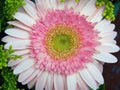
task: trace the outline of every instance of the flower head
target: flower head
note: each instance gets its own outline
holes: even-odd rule
[[[14,28],[10,28],[5,31],[8,35],[2,39],[6,43],[5,47],[7,50],[9,46],[12,45],[13,49],[16,50],[15,54],[22,55],[23,58],[15,61],[11,60],[9,61],[8,66],[13,68],[15,74],[19,75],[18,81],[23,84],[27,84],[30,89],[35,86],[35,90],[43,90],[44,88],[47,90],[88,90],[90,87],[95,90],[99,87],[99,85],[104,83],[104,78],[103,80],[102,74],[103,62],[112,63],[117,62],[117,59],[111,53],[116,52],[120,49],[116,44],[115,38],[117,34],[114,30],[115,26],[114,24],[111,24],[111,22],[103,19],[102,14],[104,7],[98,8],[95,7],[95,0],[81,0],[78,4],[73,0],[69,0],[62,3],[58,0],[36,0],[36,3],[34,3],[29,0],[25,0],[26,5],[17,12],[14,16],[16,19],[16,21],[9,21],[8,23],[15,26]]]

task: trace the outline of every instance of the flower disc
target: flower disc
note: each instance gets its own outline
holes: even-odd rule
[[[49,55],[55,59],[60,60],[60,59],[67,60],[67,58],[69,58],[73,56],[73,54],[75,54],[77,50],[78,47],[79,49],[80,45],[80,38],[79,33],[78,35],[75,29],[68,25],[55,25],[57,26],[53,26],[49,31],[46,36],[45,42],[46,48],[47,50]]]
[[[31,46],[30,44],[31,50],[31,56],[35,59],[37,63],[37,67],[43,70],[46,70],[52,73],[54,72],[59,73],[63,75],[66,75],[71,74],[78,71],[83,68],[84,68],[85,65],[84,64],[92,61],[92,55],[93,55],[95,51],[94,47],[100,44],[98,43],[97,38],[98,40],[98,34],[94,29],[93,31],[94,26],[95,25],[86,21],[86,17],[79,15],[79,13],[74,13],[73,9],[69,9],[71,10],[51,10],[46,13],[45,17],[38,21],[39,22],[32,27],[33,31],[30,36],[31,36]],[[48,63],[50,64],[48,67]],[[53,17],[54,14],[54,19]],[[66,67],[66,71],[65,69]]]

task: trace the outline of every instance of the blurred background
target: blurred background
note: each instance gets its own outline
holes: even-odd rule
[[[104,90],[120,90],[120,52],[113,54],[118,58],[118,62],[114,64],[106,64],[104,65],[104,69],[103,73],[105,81],[105,85],[106,89]],[[119,33],[118,34],[116,38],[117,42],[117,43],[120,47],[120,9],[119,9],[117,14],[116,15],[116,20],[113,22],[116,26],[115,31]]]

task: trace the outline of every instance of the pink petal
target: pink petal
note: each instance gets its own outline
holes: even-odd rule
[[[80,12],[80,14],[87,16],[91,15],[94,11],[96,9],[95,4],[96,0],[84,0],[84,2],[86,2],[82,10],[78,11]],[[81,2],[81,1],[80,0],[80,2]],[[80,7],[81,7],[81,6],[80,5]]]
[[[34,88],[35,83],[36,85],[37,78],[34,78],[31,82],[27,84],[27,85],[30,90],[33,86]]]
[[[57,9],[57,0],[47,0],[51,2],[51,6],[54,10]]]
[[[33,59],[29,58],[27,59],[22,62],[17,66],[16,67],[14,70],[14,74],[18,74],[28,69],[32,66],[33,66],[35,62],[34,61]]]
[[[97,47],[96,46],[96,50],[97,50],[101,52],[109,52],[113,53],[114,52],[118,52],[120,49],[116,44],[103,43],[103,44]]]
[[[31,67],[25,71],[21,73],[20,74],[18,78],[18,81],[21,82],[25,81],[26,79],[30,77],[35,70],[35,68],[33,67]]]
[[[29,49],[25,49],[25,50],[14,51],[16,52],[13,54],[18,55],[24,55],[29,53],[31,51]]]
[[[118,61],[116,57],[111,54],[103,52],[96,54],[93,56],[96,60],[103,62],[112,63],[116,63]]]
[[[32,75],[28,77],[30,78],[28,78],[24,81],[21,83],[24,85],[33,81],[36,76],[37,78],[37,76],[40,72],[39,68],[38,70],[35,70],[32,74]]]
[[[11,36],[6,36],[2,38],[2,41],[8,43],[15,41],[21,40],[23,39],[13,37]]]
[[[67,78],[67,84],[68,90],[76,90],[77,85],[76,78],[75,74],[71,74],[73,75],[68,75]]]
[[[22,29],[27,31],[31,31],[31,29],[25,25],[18,21],[9,21],[8,24],[10,24]]]
[[[17,50],[18,49],[26,49],[30,44],[30,40],[19,40],[17,41],[10,42],[6,44],[5,44],[4,48],[6,49],[10,49],[9,48],[12,44],[12,48]]]
[[[104,63],[96,61],[95,59],[93,62],[93,63],[102,74],[103,72],[103,65]]]
[[[63,76],[58,74],[54,74],[54,86],[55,90],[64,90],[64,85]]]
[[[88,86],[95,90],[98,88],[97,85],[97,83],[96,82],[88,71],[87,69],[84,69],[79,72],[82,78]]]
[[[26,5],[24,7],[25,11],[34,19],[36,20],[39,19],[37,15],[37,10],[35,9],[38,9],[34,7],[34,5],[29,4],[31,3],[26,3]]]
[[[29,37],[29,33],[18,28],[9,28],[11,29],[7,29],[6,28],[5,33],[11,36],[23,39],[28,39]]]
[[[48,77],[47,83],[45,89],[48,90],[53,90],[54,81],[54,77],[53,74],[49,74]]]
[[[36,85],[35,90],[43,90],[45,88],[48,76],[48,72],[43,72],[38,78]]]
[[[89,88],[82,79],[80,75],[78,74],[76,74],[77,82],[79,86],[80,90],[89,90]]]
[[[66,5],[67,9],[73,8],[73,9],[77,6],[77,2],[76,4],[75,0],[66,0],[65,3],[65,7]]]
[[[90,73],[96,81],[100,83],[100,84],[104,84],[104,80],[102,75],[100,71],[98,70],[94,64],[90,63],[89,63],[87,64],[86,64]]]
[[[8,64],[9,67],[12,67],[17,65],[29,57],[28,55],[24,56],[23,55],[22,59],[12,60],[9,61]]]
[[[31,18],[31,17],[24,13],[18,12],[14,15],[14,19],[15,18],[24,24],[31,27],[36,23],[34,19]]]
[[[88,2],[90,0],[81,0],[78,4],[76,8],[75,7],[75,12],[80,12],[85,6]]]
[[[96,29],[94,30],[101,31],[101,27],[103,27],[110,24],[110,21],[105,19],[101,20],[103,21],[98,22],[94,28]]]

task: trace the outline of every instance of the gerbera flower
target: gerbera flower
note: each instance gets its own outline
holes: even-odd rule
[[[8,49],[11,44],[14,50],[16,50],[15,54],[23,56],[23,58],[15,61],[11,59],[8,64],[14,70],[14,74],[19,75],[18,80],[20,82],[24,85],[27,84],[29,89],[35,86],[35,90],[43,90],[45,87],[45,90],[88,90],[89,87],[95,90],[102,84],[104,83],[104,80],[102,74],[103,63],[113,63],[117,62],[117,58],[112,55],[111,53],[119,51],[119,47],[116,44],[115,38],[117,34],[114,30],[115,26],[114,24],[111,24],[111,22],[103,19],[102,14],[104,7],[96,8],[95,5],[96,0],[80,0],[79,4],[72,0],[66,0],[66,2],[62,3],[58,0],[36,0],[36,3],[34,3],[29,0],[25,0],[26,5],[17,12],[14,16],[16,19],[16,21],[9,21],[8,23],[15,26],[14,28],[9,28],[4,32],[9,35],[5,37],[1,40],[6,42],[5,49]]]

